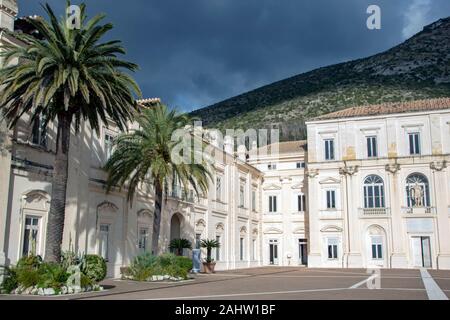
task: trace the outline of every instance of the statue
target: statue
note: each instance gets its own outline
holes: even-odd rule
[[[422,187],[416,182],[414,186],[409,189],[411,201],[412,200],[414,201],[413,204],[414,207],[422,207],[423,205],[423,201],[424,193]]]

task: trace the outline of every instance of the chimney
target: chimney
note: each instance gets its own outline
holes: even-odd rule
[[[14,29],[14,20],[17,15],[18,11],[18,9],[17,0],[0,0],[0,28],[7,29],[11,31],[15,30]]]

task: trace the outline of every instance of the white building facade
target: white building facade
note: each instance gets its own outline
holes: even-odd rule
[[[170,239],[187,237],[197,248],[200,239],[217,239],[222,246],[213,252],[217,270],[263,266],[356,267],[412,268],[419,267],[450,269],[450,174],[447,166],[450,160],[450,99],[437,99],[410,103],[352,108],[324,116],[307,123],[307,141],[284,142],[246,152],[227,143],[222,149],[212,139],[210,145],[219,155],[213,164],[213,177],[207,194],[197,199],[190,191],[186,197],[177,186],[168,191],[162,210],[161,233],[159,243],[160,252],[168,251]],[[129,264],[137,254],[150,250],[153,226],[153,191],[150,184],[144,184],[138,191],[132,205],[126,201],[126,190],[105,193],[106,173],[101,169],[112,151],[111,142],[120,132],[111,124],[102,126],[99,137],[84,123],[80,134],[71,136],[69,174],[63,249],[103,255],[107,261],[109,277],[120,276],[120,268]],[[31,252],[42,255],[45,251],[46,227],[50,201],[55,139],[54,125],[44,128],[37,122],[30,124],[26,114],[13,131],[7,131],[5,123],[0,123],[0,265],[15,264],[20,257]],[[0,22],[2,28],[13,30],[13,19],[17,12],[16,1],[0,0]],[[21,45],[13,38],[1,33],[0,40]],[[142,104],[151,104],[156,100],[145,100]]]
[[[362,267],[409,268],[420,267],[450,269],[450,174],[447,166],[450,159],[450,99],[435,99],[415,102],[353,108],[326,115],[308,123],[308,181],[310,240],[309,267]]]

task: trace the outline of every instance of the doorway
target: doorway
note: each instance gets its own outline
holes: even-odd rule
[[[417,236],[417,237],[411,237],[412,245],[413,261],[414,267],[419,267],[430,268],[432,267],[431,250],[431,244],[429,236]]]
[[[181,224],[180,217],[177,215],[179,214],[174,214],[171,219],[170,230],[170,240],[177,239],[181,238],[180,237]]]
[[[299,263],[299,264],[307,266],[307,239],[298,239],[298,249],[299,257],[298,255]]]
[[[278,240],[274,239],[270,239],[272,240],[269,240],[269,257],[270,257],[269,261],[270,265],[278,265]]]

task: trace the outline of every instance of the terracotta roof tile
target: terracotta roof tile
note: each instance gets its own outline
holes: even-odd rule
[[[432,99],[410,101],[386,103],[374,105],[356,106],[320,116],[312,119],[312,121],[325,120],[344,118],[360,117],[369,116],[389,114],[424,111],[439,110],[450,109],[450,98],[438,98]]]

